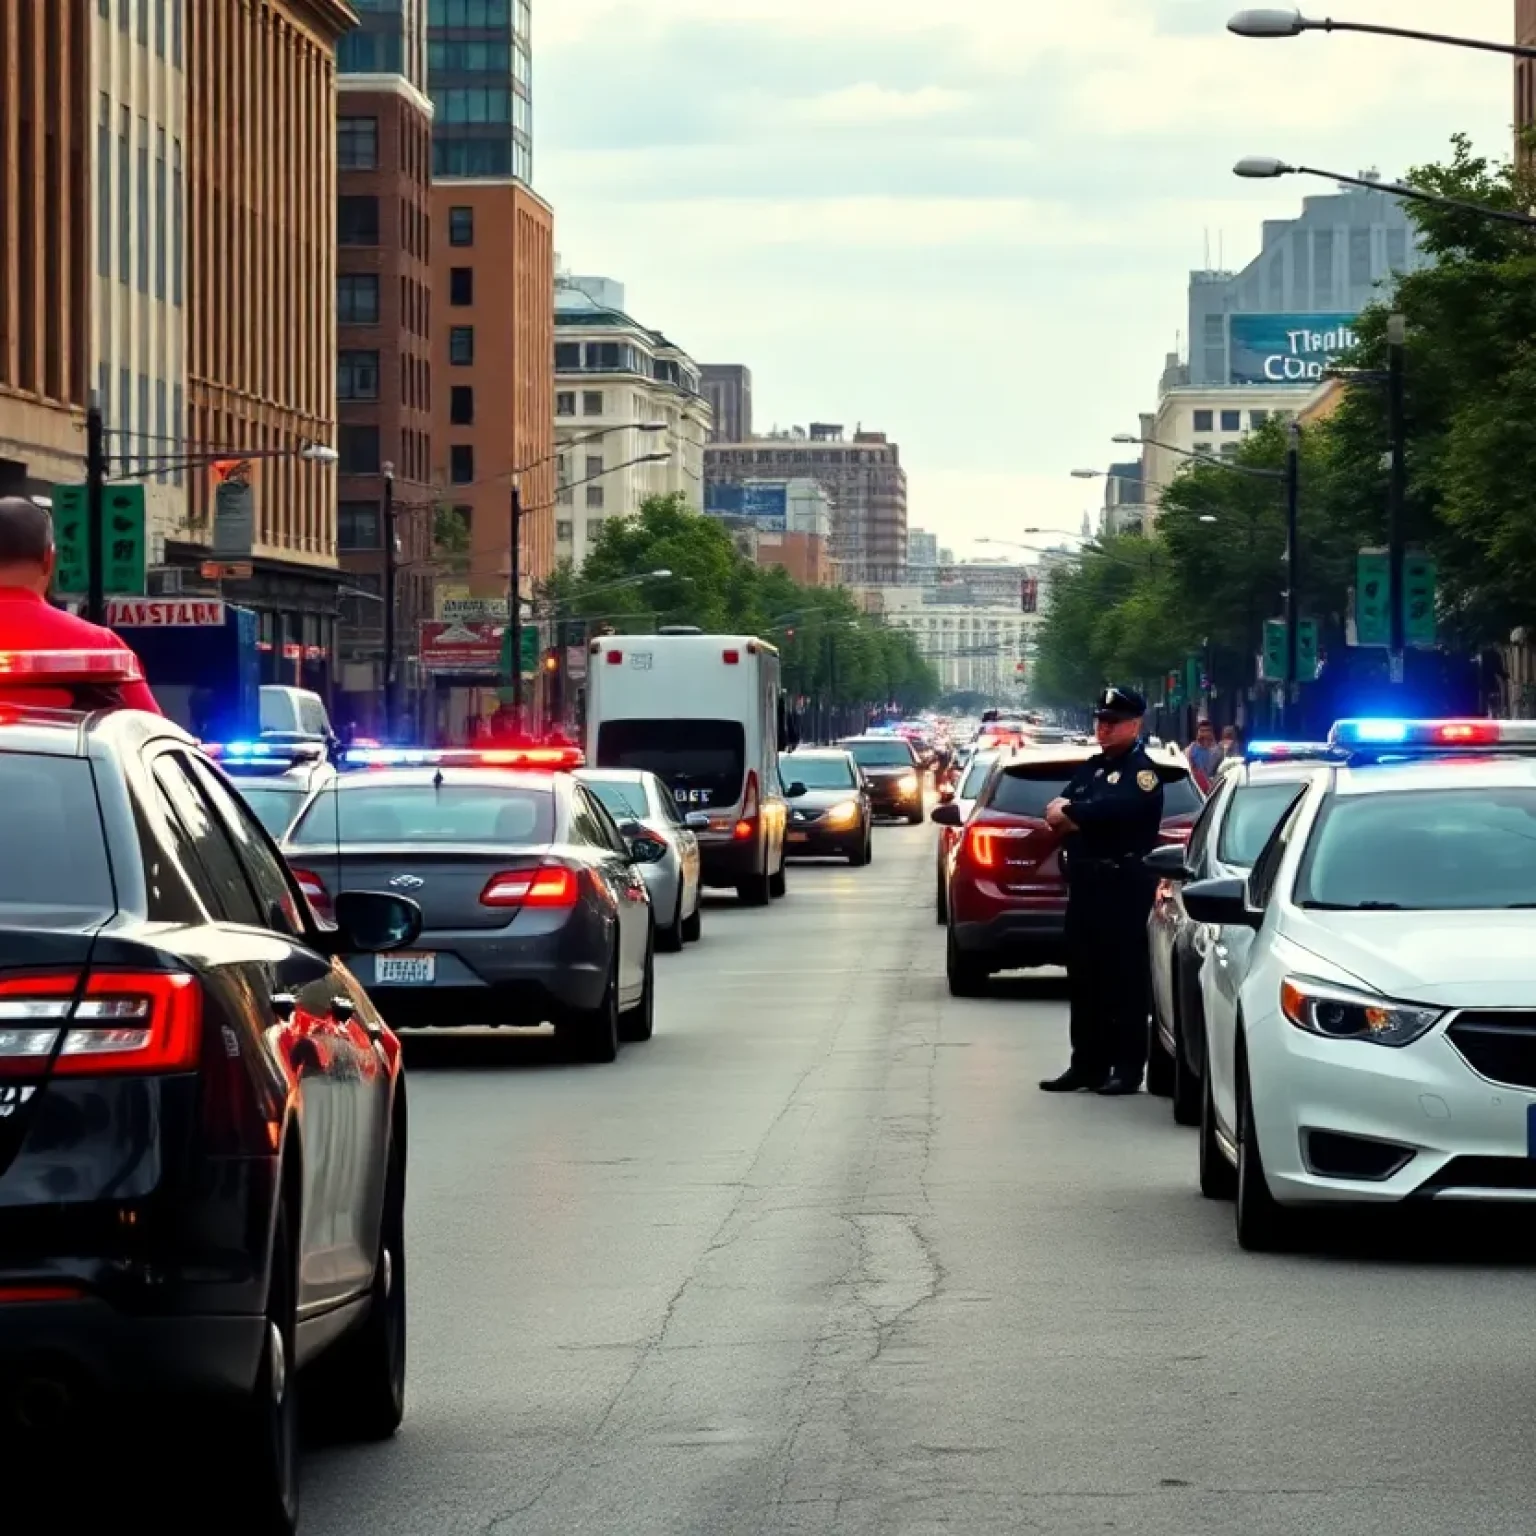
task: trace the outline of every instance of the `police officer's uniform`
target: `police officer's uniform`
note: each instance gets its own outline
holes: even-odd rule
[[[1062,855],[1069,891],[1066,934],[1070,988],[1072,1064],[1065,1076],[1040,1085],[1052,1092],[1091,1088],[1114,1094],[1137,1092],[1146,1069],[1150,1007],[1147,926],[1157,883],[1141,861],[1157,844],[1165,800],[1162,781],[1140,738],[1116,756],[1102,751],[1079,766],[1064,794],[1067,815],[1079,830],[1065,833]],[[1111,688],[1096,700],[1095,715],[1122,721],[1145,716],[1146,701],[1131,689]]]

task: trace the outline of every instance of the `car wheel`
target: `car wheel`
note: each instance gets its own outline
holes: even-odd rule
[[[988,993],[989,973],[985,966],[963,952],[959,947],[951,928],[947,937],[946,971],[949,991],[952,996],[966,998],[984,997]]]
[[[671,922],[666,926],[657,929],[655,939],[656,947],[663,952],[673,953],[682,950],[685,937],[683,930],[682,910],[683,896],[682,882],[680,877],[678,893]]]
[[[742,905],[756,907],[767,905],[770,900],[770,877],[765,873],[755,874],[738,883],[737,888],[738,897]]]
[[[781,854],[780,862],[776,873],[769,878],[769,898],[783,898],[787,893],[787,880],[785,856]]]
[[[341,1340],[317,1365],[306,1383],[306,1407],[326,1435],[345,1440],[385,1441],[396,1432],[404,1416],[407,1349],[405,1222],[405,1151],[403,1131],[397,1129],[391,1143],[372,1294],[364,1322]]]
[[[1296,1212],[1280,1205],[1275,1199],[1268,1185],[1252,1111],[1251,1087],[1245,1058],[1240,1063],[1238,1078],[1238,1164],[1236,1175],[1235,1223],[1238,1242],[1245,1250],[1256,1252],[1286,1251],[1295,1245],[1300,1222]]]
[[[614,957],[602,999],[595,1009],[573,1011],[557,1030],[557,1036],[562,1035],[569,1039],[577,1059],[593,1063],[610,1063],[616,1059],[619,1047],[618,960],[617,947],[620,939],[616,936]]]
[[[1176,974],[1173,998],[1174,1013],[1173,1030],[1175,1043],[1172,1100],[1173,1118],[1180,1126],[1198,1126],[1201,1122],[1201,1100],[1202,1082],[1189,1061],[1182,1007],[1179,998]]]
[[[851,867],[862,867],[869,862],[870,841],[867,836],[862,838],[857,847],[850,849],[847,858]]]
[[[915,825],[924,823],[926,819],[926,814],[923,807],[920,803],[917,808],[907,813],[906,819],[909,824]]]
[[[865,855],[864,860],[865,864],[872,862],[874,848],[872,830],[872,823],[865,829]]]
[[[696,942],[701,938],[702,924],[702,896],[699,892],[695,898],[694,911],[682,921],[681,930],[683,939],[688,943]]]
[[[271,1252],[264,1344],[256,1380],[250,1395],[227,1410],[201,1414],[196,1428],[209,1433],[222,1488],[220,1526],[241,1536],[290,1536],[299,1529],[300,1435],[296,1353],[296,1295],[298,1214],[286,1193],[280,1197]]]
[[[936,922],[940,925],[946,925],[948,920],[947,885],[941,869],[936,876],[936,895],[935,904]]]
[[[1210,1077],[1207,1072],[1203,1085],[1198,1158],[1200,1192],[1207,1198],[1215,1200],[1231,1200],[1236,1192],[1236,1171],[1219,1144],[1218,1126]]]
[[[654,1031],[655,982],[654,966],[655,936],[648,942],[644,966],[642,994],[639,1001],[630,1009],[621,1014],[619,1021],[620,1035],[625,1042],[645,1042],[652,1038]]]
[[[1163,1043],[1161,1032],[1154,1017],[1149,1026],[1150,1037],[1146,1081],[1147,1090],[1150,1095],[1163,1098],[1171,1098],[1175,1068],[1173,1058]]]

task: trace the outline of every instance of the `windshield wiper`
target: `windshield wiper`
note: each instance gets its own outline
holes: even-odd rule
[[[1425,910],[1421,908],[1409,908],[1400,903],[1380,901],[1368,901],[1357,903],[1343,903],[1309,900],[1299,904],[1306,910],[1345,911],[1380,911]]]

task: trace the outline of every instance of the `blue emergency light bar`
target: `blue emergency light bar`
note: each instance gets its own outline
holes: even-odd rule
[[[500,748],[414,748],[392,747],[353,748],[343,753],[342,766],[356,768],[425,767],[513,768],[566,771],[583,766],[586,758],[580,748],[536,745]]]
[[[205,744],[203,748],[206,754],[227,768],[245,765],[258,765],[264,767],[292,766],[302,762],[320,761],[326,753],[323,744],[312,742],[303,743],[291,742],[238,741],[225,744]]]

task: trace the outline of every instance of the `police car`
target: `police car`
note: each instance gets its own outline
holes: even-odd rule
[[[1301,781],[1246,878],[1233,874],[1184,884],[1182,902],[1192,920],[1211,927],[1210,947],[1199,977],[1207,1036],[1199,1156],[1201,1191],[1211,1198],[1235,1197],[1238,1242],[1256,1251],[1290,1246],[1305,1234],[1308,1213],[1321,1208],[1418,1200],[1444,1202],[1536,1201],[1536,722],[1351,720],[1338,723],[1316,756],[1326,769]]]
[[[309,793],[334,779],[336,772],[323,743],[309,740],[299,741],[264,740],[223,744],[205,744],[204,749],[238,785],[243,798],[274,839],[280,839],[295,820]]]

